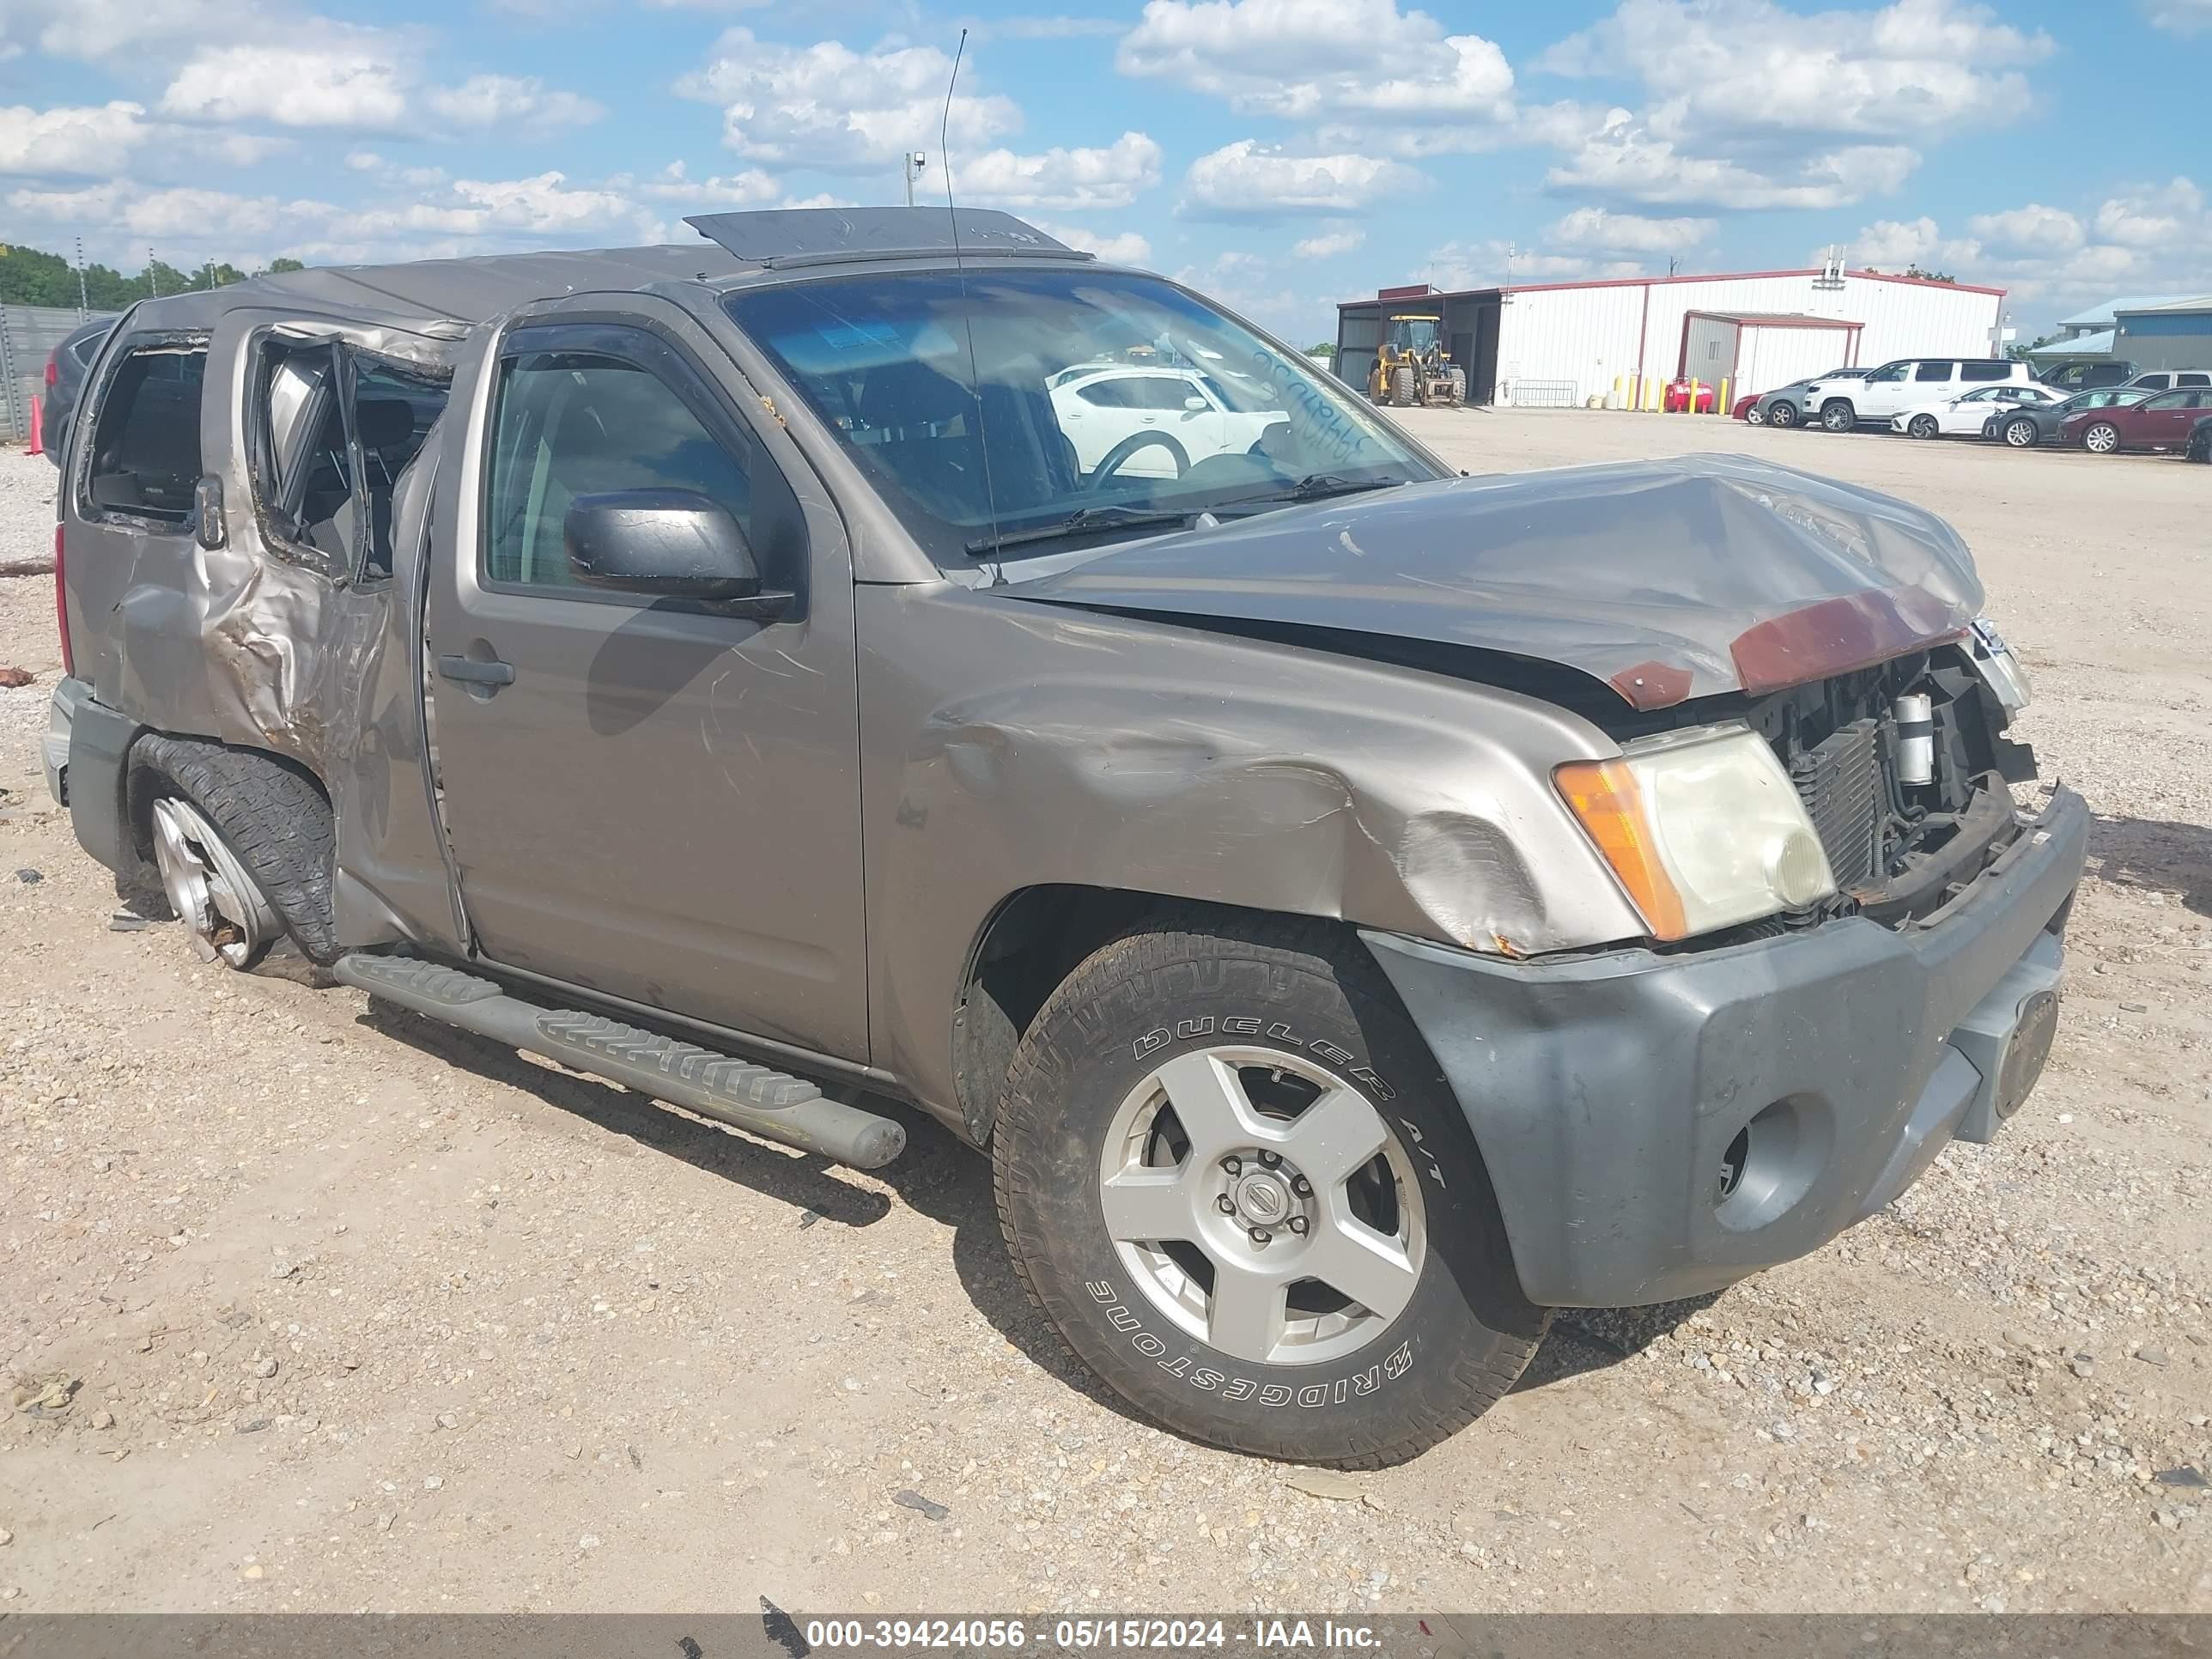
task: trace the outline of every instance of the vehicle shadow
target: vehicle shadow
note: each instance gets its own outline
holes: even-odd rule
[[[1146,1421],[1072,1360],[1013,1271],[999,1226],[989,1161],[923,1112],[880,1097],[856,1094],[840,1097],[899,1121],[908,1133],[906,1151],[888,1167],[865,1178],[829,1160],[761,1143],[726,1127],[684,1115],[617,1085],[546,1065],[495,1040],[373,1000],[358,1019],[364,1027],[444,1063],[534,1094],[547,1103],[653,1152],[673,1158],[789,1206],[794,1229],[823,1223],[866,1229],[889,1215],[892,1200],[870,1182],[880,1180],[909,1207],[951,1230],[953,1266],[971,1303],[1001,1336],[1051,1376],[1133,1421]]]
[[[2171,895],[2194,915],[2212,915],[2212,827],[2180,822],[2097,816],[2092,820],[2087,856],[2091,872],[2114,884]]]
[[[685,1115],[621,1086],[538,1062],[504,1044],[373,1000],[359,1020],[365,1027],[447,1065],[531,1092],[553,1107],[653,1152],[677,1158],[791,1207],[794,1229],[823,1223],[866,1229],[890,1213],[890,1200],[867,1181],[881,1181],[909,1207],[951,1230],[952,1262],[966,1296],[999,1334],[1054,1379],[1129,1420],[1160,1429],[1073,1359],[1015,1273],[999,1226],[989,1161],[924,1113],[878,1096],[846,1097],[903,1124],[909,1139],[901,1158],[865,1180],[825,1159],[764,1145],[720,1125]],[[1612,1310],[1573,1310],[1561,1313],[1514,1392],[1528,1392],[1612,1366],[1634,1355],[1718,1297],[1715,1295],[1644,1308]]]
[[[1713,1305],[1724,1292],[1716,1291],[1697,1297],[1641,1307],[1607,1310],[1574,1309],[1559,1312],[1538,1353],[1516,1384],[1513,1393],[1527,1393],[1608,1368],[1639,1354],[1659,1339],[1671,1334],[1695,1314]]]

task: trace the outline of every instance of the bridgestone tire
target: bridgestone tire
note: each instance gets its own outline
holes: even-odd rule
[[[327,966],[339,955],[331,911],[331,878],[334,861],[334,818],[326,798],[305,771],[277,757],[205,741],[154,735],[143,738],[132,751],[132,767],[151,771],[201,811],[262,890],[299,951],[317,965]]]
[[[1059,986],[1027,1031],[1013,1060],[993,1147],[998,1211],[1019,1276],[1076,1357],[1131,1405],[1176,1431],[1217,1447],[1342,1468],[1383,1467],[1408,1459],[1449,1437],[1505,1395],[1535,1352],[1551,1316],[1522,1297],[1490,1182],[1461,1110],[1422,1039],[1379,971],[1356,945],[1307,923],[1218,923],[1210,913],[1175,912],[1098,950]],[[1287,1364],[1235,1358],[1170,1319],[1138,1283],[1109,1233],[1101,1200],[1101,1158],[1110,1123],[1146,1078],[1179,1054],[1243,1042],[1296,1054],[1364,1095],[1415,1172],[1425,1229],[1425,1255],[1409,1299],[1380,1333],[1338,1358]]]
[[[1390,406],[1397,408],[1413,407],[1419,402],[1414,371],[1409,367],[1400,367],[1392,371],[1389,382],[1389,394]]]

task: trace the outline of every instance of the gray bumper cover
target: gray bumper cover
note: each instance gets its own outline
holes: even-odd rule
[[[1510,963],[1392,934],[1362,935],[1401,995],[1468,1115],[1495,1188],[1525,1294],[1540,1305],[1632,1306],[1702,1293],[1810,1251],[1899,1195],[1953,1138],[1990,1139],[2013,1099],[1998,1098],[2008,1054],[2046,1039],[2067,910],[2083,866],[2089,814],[2078,796],[2063,787],[2009,849],[1937,918],[1898,932],[1856,917],[1798,934],[1686,957],[1632,950],[1590,958]],[[1720,1176],[1733,1143],[1751,1128],[1741,1179],[1723,1202]]]
[[[102,865],[128,880],[142,875],[142,863],[128,830],[126,764],[131,745],[147,728],[97,701],[86,682],[64,678],[54,693],[54,723],[58,725],[66,707],[66,749],[62,757],[56,798],[64,791],[74,830],[82,848]]]

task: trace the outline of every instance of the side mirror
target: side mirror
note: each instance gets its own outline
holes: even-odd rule
[[[752,550],[740,526],[727,510],[699,492],[671,489],[644,489],[582,495],[574,499],[563,518],[564,546],[576,580],[592,586],[660,598],[722,602],[789,602],[790,594],[765,594]]]
[[[1206,412],[1211,406],[1204,398],[1194,394],[1185,398],[1182,406],[1185,411],[1194,413]]]

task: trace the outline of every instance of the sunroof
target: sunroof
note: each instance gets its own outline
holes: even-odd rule
[[[848,209],[790,209],[689,216],[684,222],[743,261],[770,265],[855,258],[885,258],[897,255],[951,253],[954,247],[953,212],[934,208],[872,207]],[[1016,253],[1040,257],[1080,259],[1090,258],[1001,210],[957,209],[957,245],[962,253]]]

